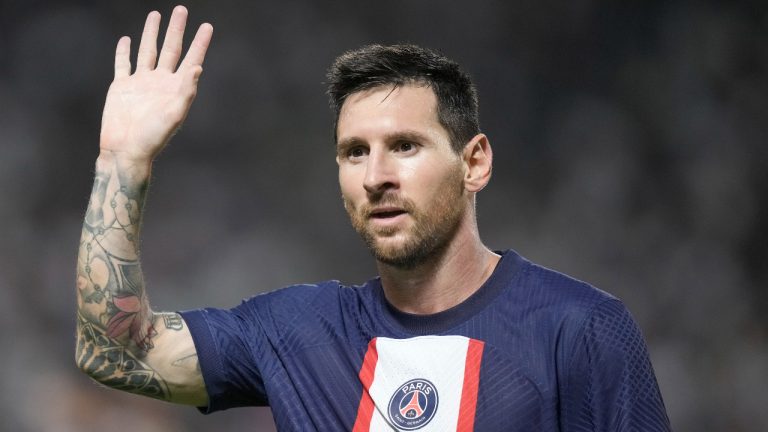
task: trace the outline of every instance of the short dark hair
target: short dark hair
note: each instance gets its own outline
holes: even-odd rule
[[[426,85],[434,91],[437,101],[438,121],[448,132],[453,150],[460,153],[466,143],[480,131],[479,126],[477,91],[468,74],[461,70],[457,63],[434,51],[414,45],[406,44],[386,46],[375,44],[346,52],[335,59],[328,72],[328,92],[331,107],[334,112],[334,138],[337,139],[337,127],[341,108],[348,95],[380,86],[391,85],[397,87],[409,84]]]

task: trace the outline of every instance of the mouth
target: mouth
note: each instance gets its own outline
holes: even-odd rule
[[[390,220],[407,213],[405,210],[399,208],[391,207],[381,207],[373,210],[369,212],[369,218],[377,220]]]

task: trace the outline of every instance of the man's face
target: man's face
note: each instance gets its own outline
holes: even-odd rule
[[[352,94],[345,101],[340,112],[338,126],[337,161],[339,165],[339,178],[344,204],[354,226],[379,261],[401,268],[411,268],[423,262],[447,245],[459,227],[468,205],[463,182],[464,171],[461,157],[452,150],[448,133],[438,121],[436,97],[430,87],[408,85],[400,87],[384,86]]]

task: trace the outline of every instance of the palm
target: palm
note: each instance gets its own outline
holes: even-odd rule
[[[144,73],[138,72],[130,77],[118,78],[111,84],[106,101],[102,121],[102,149],[151,157],[159,151],[184,118],[194,95],[177,75],[161,71],[153,71]]]
[[[156,42],[160,17],[155,11],[148,16],[138,54],[136,71],[131,75],[130,54],[130,39],[122,38],[118,43],[115,61],[115,78],[108,91],[102,119],[101,140],[101,149],[122,154],[134,159],[151,159],[160,151],[184,120],[196,93],[197,81],[202,70],[201,65],[211,37],[212,27],[206,24],[201,26],[186,56],[177,69],[186,18],[186,9],[177,6],[172,16],[159,59],[156,53]]]

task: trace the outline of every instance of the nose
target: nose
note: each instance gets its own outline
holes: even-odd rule
[[[371,150],[366,161],[366,171],[363,185],[366,191],[370,194],[380,194],[390,189],[397,188],[398,186],[395,163],[389,155],[384,151],[379,151]]]

